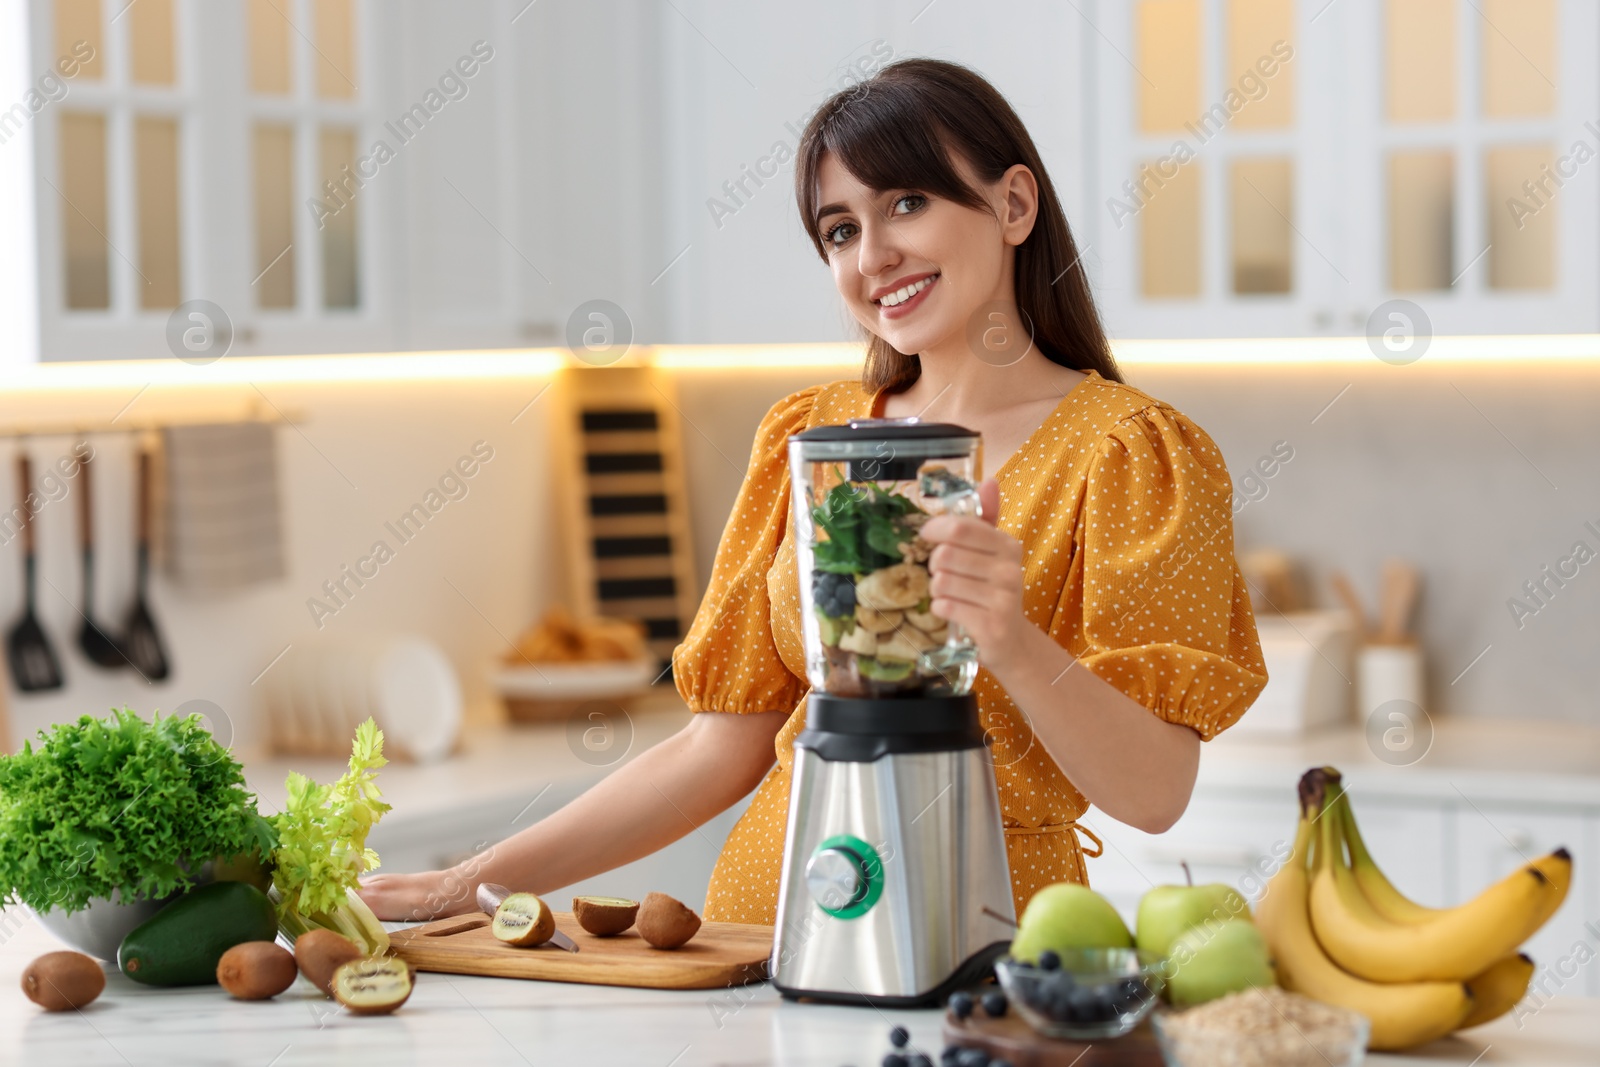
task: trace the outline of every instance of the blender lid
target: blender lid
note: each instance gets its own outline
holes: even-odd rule
[[[980,437],[977,432],[955,424],[923,422],[915,417],[889,419],[852,419],[841,425],[819,426],[791,436],[790,441],[808,442],[839,442],[895,440],[958,439]]]

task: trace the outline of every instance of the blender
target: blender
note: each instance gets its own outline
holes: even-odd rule
[[[936,513],[979,515],[980,435],[962,427],[910,419],[863,419],[810,429],[788,438],[793,518],[809,691],[806,727],[796,738],[771,968],[774,985],[786,998],[904,1007],[933,1004],[983,976],[1008,946],[1014,926],[1013,899],[993,763],[971,689],[979,664],[971,636],[930,610],[928,559],[931,547],[917,532]]]

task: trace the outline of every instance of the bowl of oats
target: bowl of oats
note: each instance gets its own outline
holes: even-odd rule
[[[1274,987],[1246,989],[1182,1011],[1161,1010],[1150,1016],[1166,1067],[1358,1067],[1363,1063],[1370,1027],[1365,1016]]]

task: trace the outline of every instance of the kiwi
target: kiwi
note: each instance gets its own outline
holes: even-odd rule
[[[84,954],[70,951],[56,951],[42,955],[31,962],[22,973],[21,987],[29,999],[47,1011],[54,1012],[81,1008],[93,1002],[104,989],[106,982],[104,971],[98,962]]]
[[[397,957],[369,957],[343,963],[334,972],[332,979],[332,996],[352,1014],[363,1015],[388,1014],[400,1007],[410,996],[413,988],[412,973],[407,963]]]
[[[619,934],[633,925],[640,906],[639,902],[622,898],[598,896],[582,896],[573,898],[572,909],[575,919],[584,930],[593,935],[603,937]]]
[[[318,928],[298,937],[295,942],[294,955],[300,973],[325,994],[332,995],[331,981],[334,971],[343,963],[362,958],[366,954],[353,941],[334,931]]]
[[[701,927],[701,919],[694,911],[675,899],[663,893],[652,892],[647,895],[638,912],[637,923],[640,936],[653,947],[661,949],[675,949],[688,942]]]
[[[556,929],[554,915],[546,904],[535,894],[522,892],[509,894],[502,902],[493,917],[492,932],[498,940],[512,945],[526,947],[542,944],[550,939]]]
[[[224,953],[217,966],[217,981],[233,997],[243,1000],[269,999],[289,988],[298,973],[294,954],[271,941],[252,941],[235,945]]]

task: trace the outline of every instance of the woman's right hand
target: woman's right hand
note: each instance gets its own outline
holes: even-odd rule
[[[362,881],[356,892],[379,919],[386,921],[422,921],[479,911],[475,900],[477,881],[456,868],[405,874],[376,874]]]

